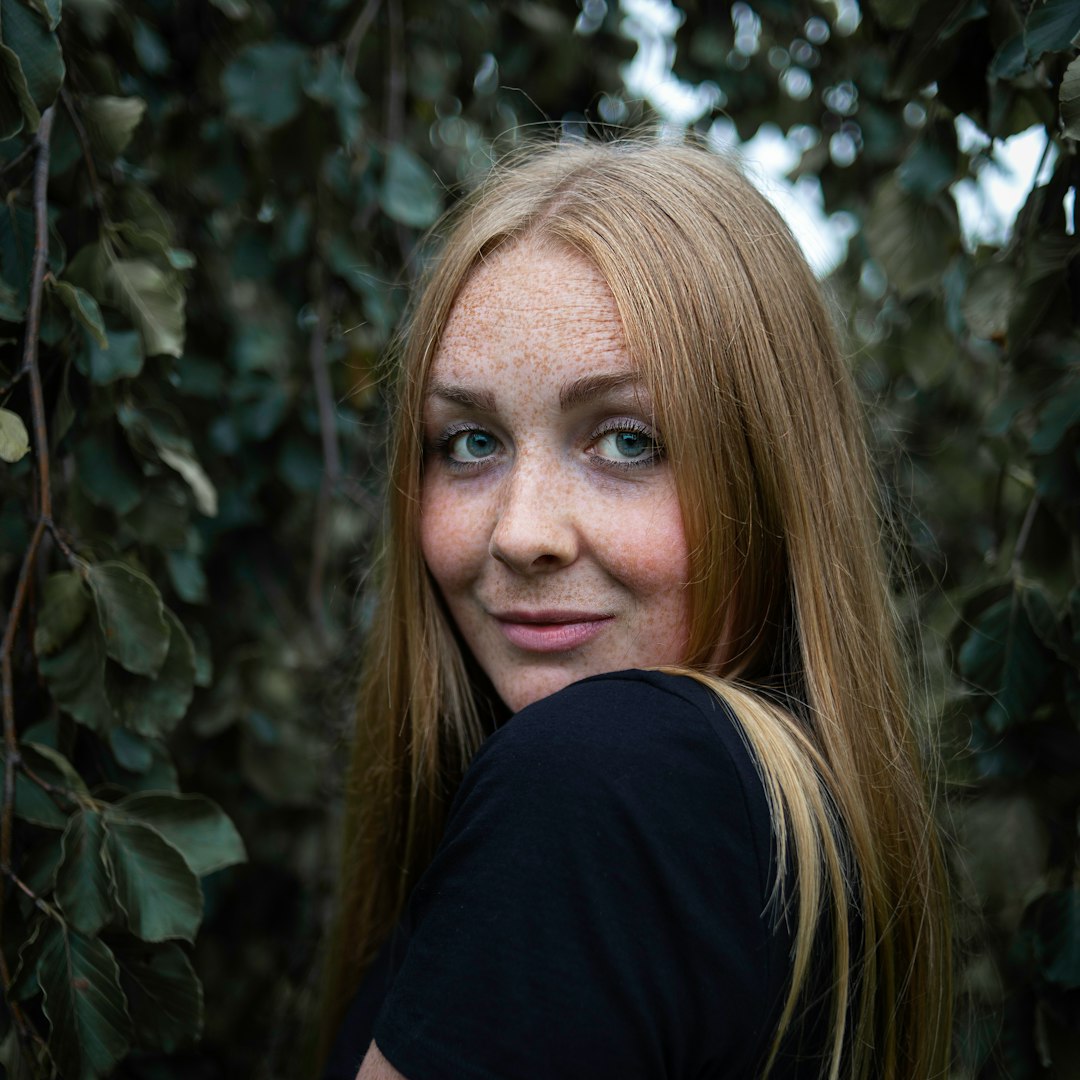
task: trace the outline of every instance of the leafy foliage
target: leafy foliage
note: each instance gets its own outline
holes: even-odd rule
[[[595,108],[606,124],[632,123],[643,111],[620,90],[619,62],[630,54],[614,5],[359,2],[0,0],[0,570],[7,609],[4,803],[0,831],[5,1001],[0,1063],[27,1076],[295,1075],[331,869],[336,749],[348,721],[347,686],[366,607],[349,574],[365,570],[379,506],[379,357],[404,306],[420,232],[533,121],[556,120],[573,137]],[[1077,814],[1080,809],[1080,398],[1075,200],[1080,89],[1074,0],[866,0],[859,23],[825,0],[764,0],[723,10],[687,0],[677,56],[683,78],[714,82],[743,139],[774,123],[804,147],[795,173],[859,226],[833,284],[894,496],[891,512],[906,523],[918,603],[907,612],[928,631],[929,742],[949,745],[947,775],[966,901],[957,1076],[1068,1076],[1079,1070]],[[1047,176],[1034,186],[1008,241],[971,247],[961,235],[955,184],[994,166],[994,143],[1035,123],[1048,133]],[[957,140],[959,115],[984,139]]]
[[[4,719],[8,794],[4,807],[3,945],[11,977],[0,1062],[15,1073],[108,1076],[297,1074],[293,1053],[316,966],[314,948],[332,872],[333,751],[340,739],[363,602],[341,586],[364,560],[378,516],[379,357],[404,306],[418,236],[527,119],[564,111],[618,84],[617,62],[630,51],[609,26],[590,40],[572,36],[574,14],[536,3],[511,12],[486,4],[317,3],[1,0],[0,30],[0,460],[0,574],[14,629],[4,640],[15,709]],[[538,104],[507,86],[526,85],[543,71]]]
[[[795,175],[820,181],[826,211],[850,213],[859,228],[832,283],[847,323],[857,375],[868,399],[895,516],[912,539],[909,619],[923,624],[932,748],[944,744],[948,810],[955,833],[960,949],[956,1076],[979,1078],[1073,1076],[1080,1071],[1080,1000],[1077,996],[1076,908],[1080,894],[1076,821],[1080,802],[1080,341],[1074,203],[1080,172],[1077,142],[1080,7],[1069,0],[954,2],[867,0],[857,24],[830,17],[830,5],[782,2],[745,5],[730,31],[692,3],[680,39],[683,77],[715,80],[744,140],[768,122],[796,135],[804,151]],[[994,168],[997,142],[1036,124],[1048,138],[1043,168],[1005,241],[975,243],[961,235],[957,185]],[[958,140],[958,122],[977,137]]]

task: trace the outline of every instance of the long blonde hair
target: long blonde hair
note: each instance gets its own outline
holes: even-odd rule
[[[453,302],[478,259],[503,244],[534,234],[567,245],[595,263],[615,296],[631,356],[649,388],[676,481],[690,552],[690,646],[683,668],[731,704],[757,765],[769,800],[777,843],[776,915],[794,912],[793,980],[765,1072],[789,1029],[795,1032],[811,986],[829,988],[830,1035],[823,1076],[920,1080],[945,1074],[948,1059],[950,942],[941,857],[921,777],[883,557],[875,490],[859,409],[816,281],[780,216],[731,165],[698,147],[637,143],[550,146],[498,171],[454,213],[442,251],[430,269],[398,348],[387,534],[376,618],[369,637],[346,810],[341,909],[332,945],[330,1027],[437,845],[449,796],[484,735],[486,706],[422,562],[418,539],[422,446],[418,426],[427,375]]]

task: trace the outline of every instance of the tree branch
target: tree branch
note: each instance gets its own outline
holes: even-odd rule
[[[350,75],[355,75],[359,49],[361,44],[377,14],[382,0],[368,0],[349,32],[346,41],[344,56],[344,68]]]
[[[310,612],[318,627],[324,643],[328,641],[328,628],[322,594],[328,551],[328,522],[331,500],[339,485],[342,472],[332,388],[325,356],[328,325],[327,303],[323,295],[324,279],[321,272],[317,272],[315,284],[317,317],[310,344],[309,356],[317,402],[323,453],[324,467],[317,504],[312,547],[312,559],[308,587],[308,600]]]
[[[21,565],[14,596],[0,647],[0,679],[2,683],[3,734],[5,751],[3,807],[0,819],[0,865],[10,873],[14,809],[15,768],[20,759],[15,722],[13,656],[20,621],[27,599],[39,548],[52,514],[49,449],[43,390],[38,362],[38,344],[48,249],[47,192],[49,172],[50,141],[54,116],[53,106],[42,113],[34,143],[36,157],[33,176],[33,205],[35,224],[35,237],[25,331],[22,369],[28,376],[38,479],[38,517]],[[28,1027],[19,1009],[10,999],[11,976],[3,950],[0,946],[0,974],[6,1003],[25,1043]],[[1,941],[5,889],[0,888],[0,937]]]

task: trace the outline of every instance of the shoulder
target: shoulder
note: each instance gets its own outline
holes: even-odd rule
[[[772,829],[763,787],[736,717],[716,692],[691,677],[653,671],[629,670],[587,678],[523,709],[485,741],[466,776],[454,810],[496,806],[519,817],[532,809],[541,812],[545,828],[575,829],[586,816],[597,823],[614,818],[631,830],[690,832],[708,843],[719,833],[742,844],[754,857],[759,885],[767,891]]]
[[[753,767],[737,722],[726,703],[710,688],[688,676],[633,669],[583,679],[517,713],[485,742],[476,760],[480,762],[489,756],[510,762],[524,756],[534,762],[568,770],[649,760],[658,749],[677,755],[707,751]]]

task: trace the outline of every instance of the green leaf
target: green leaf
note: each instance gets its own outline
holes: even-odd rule
[[[194,692],[195,662],[194,649],[188,636],[175,614],[165,608],[164,616],[169,628],[169,647],[164,661],[154,678],[146,678],[113,669],[107,672],[106,692],[121,723],[139,734],[150,737],[165,735],[173,729],[186,712]]]
[[[112,883],[103,852],[105,825],[103,816],[96,811],[84,808],[70,817],[62,841],[62,858],[55,877],[55,893],[57,902],[70,924],[82,933],[95,937],[109,921],[115,909],[111,899]]]
[[[1016,271],[1012,264],[995,262],[984,265],[976,270],[963,297],[962,310],[970,332],[977,337],[989,340],[1003,339],[1007,331],[1011,304],[1018,288]]]
[[[71,1080],[86,1080],[107,1075],[126,1054],[131,1044],[132,1029],[119,979],[119,970],[114,956],[104,943],[55,925],[46,929],[49,936],[38,967],[38,979],[44,995],[42,1007],[50,1026],[48,1045],[60,1075]]]
[[[107,810],[107,836],[105,848],[116,883],[116,899],[126,914],[131,932],[145,941],[161,941],[172,938],[193,940],[202,916],[202,894],[197,880],[180,853],[153,828]]]
[[[1041,973],[1049,982],[1068,990],[1080,989],[1080,890],[1072,888],[1049,893],[1038,904],[1037,922],[1039,934],[1037,951]]]
[[[25,425],[20,416],[12,411],[4,408],[0,408],[0,460],[10,463],[18,462],[29,452],[30,446],[29,435]]]
[[[0,320],[11,322],[22,322],[25,314],[25,308],[21,303],[17,291],[13,289],[4,281],[0,278]]]
[[[77,368],[96,385],[107,385],[123,378],[133,378],[141,373],[144,360],[141,338],[138,331],[118,331],[106,330],[106,339],[104,347],[94,337],[86,336],[85,348],[77,352],[75,360]]]
[[[927,202],[904,191],[894,178],[880,184],[863,229],[870,255],[882,265],[889,280],[904,298],[933,287],[939,282],[952,254],[959,246],[959,231],[954,208],[948,203],[949,211],[943,210],[941,201]]]
[[[1063,440],[1068,430],[1080,423],[1080,379],[1074,379],[1059,388],[1040,412],[1038,420],[1038,426],[1030,441],[1031,452],[1035,454],[1044,454],[1052,452]]]
[[[51,286],[55,294],[89,332],[102,349],[108,348],[108,341],[103,318],[98,303],[88,292],[68,282],[52,278]]]
[[[404,145],[396,144],[388,152],[382,187],[380,191],[380,203],[385,213],[392,219],[402,224],[417,228],[424,228],[432,224],[438,217],[442,210],[441,194],[432,172],[425,163]]]
[[[38,670],[55,702],[78,722],[101,734],[108,731],[115,723],[113,712],[105,693],[104,674],[106,659],[105,639],[97,618],[86,618],[76,632],[60,651],[51,656],[38,656]]]
[[[910,26],[925,0],[867,0],[867,6],[879,22],[888,29],[901,30]]]
[[[169,650],[170,628],[164,616],[162,600],[153,581],[124,563],[112,561],[89,566],[88,580],[96,601],[99,619],[109,656],[133,674],[153,676],[160,670]]]
[[[1049,51],[1064,51],[1072,45],[1080,34],[1080,7],[1075,0],[1035,0],[1030,9],[1024,28],[1024,44],[1029,60],[1033,62]]]
[[[50,829],[65,829],[69,816],[39,784],[32,780],[20,769],[16,768],[15,777],[15,789],[14,812],[19,819]],[[4,789],[6,782],[6,773],[0,758],[0,793]],[[50,778],[39,777],[49,783]]]
[[[51,574],[45,582],[42,605],[39,610],[34,639],[34,649],[38,656],[51,655],[59,650],[82,624],[90,608],[90,596],[80,575],[76,570]]]
[[[189,551],[167,551],[166,556],[166,563],[170,581],[179,598],[188,604],[205,604],[208,600],[208,593],[206,576],[199,556]]]
[[[230,117],[264,131],[273,130],[292,120],[299,112],[302,104],[301,71],[307,51],[292,42],[265,42],[250,45],[240,51],[223,71],[221,82]]]
[[[1015,587],[1010,595],[990,606],[982,615],[960,648],[958,662],[961,674],[993,699],[986,720],[999,732],[1009,725],[1029,720],[1035,707],[1040,703],[1053,670],[1053,660],[1032,626],[1020,587]]]
[[[200,877],[232,865],[246,861],[247,856],[243,842],[233,823],[217,804],[202,795],[147,792],[128,796],[116,805],[116,809],[151,826],[180,851],[193,873]]]
[[[141,333],[146,354],[179,357],[183,352],[185,332],[184,291],[172,275],[168,275],[148,259],[115,259],[107,264],[104,279],[104,294],[107,301],[126,314]]]
[[[40,13],[50,31],[55,31],[60,24],[62,7],[61,0],[29,0],[31,6]]]
[[[216,517],[218,510],[218,498],[216,489],[199,462],[192,453],[169,447],[159,447],[158,452],[162,461],[177,472],[185,480],[192,491],[199,512],[208,517]]]
[[[1080,56],[1070,63],[1063,76],[1059,94],[1059,102],[1064,135],[1073,139],[1080,139]]]
[[[104,95],[87,99],[82,106],[89,135],[96,150],[107,160],[111,161],[121,155],[129,144],[146,110],[146,102],[137,97],[122,97]]]
[[[138,505],[142,498],[145,482],[134,461],[130,450],[114,424],[103,423],[91,428],[75,445],[76,480],[86,497],[96,505],[106,507],[121,515],[126,515]]]
[[[25,122],[23,100],[29,101],[30,110],[34,109],[19,68],[18,73],[18,83],[21,93],[11,88],[11,79],[8,73],[8,68],[17,66],[17,57],[0,43],[0,142],[15,138],[22,130]],[[0,306],[0,318],[10,319]]]
[[[120,981],[128,1002],[128,1006],[142,1049],[171,1053],[200,1038],[203,1024],[203,992],[198,977],[182,948],[174,943],[151,945],[132,939],[114,941],[113,949],[120,971]]]
[[[36,132],[41,114],[56,98],[65,75],[65,68],[61,48],[56,34],[50,31],[39,16],[19,0],[0,0],[0,61],[5,69],[9,84],[20,102],[28,128]]]
[[[137,773],[145,773],[152,767],[154,760],[152,748],[145,738],[124,728],[114,728],[109,734],[109,744],[117,763],[126,770]]]

